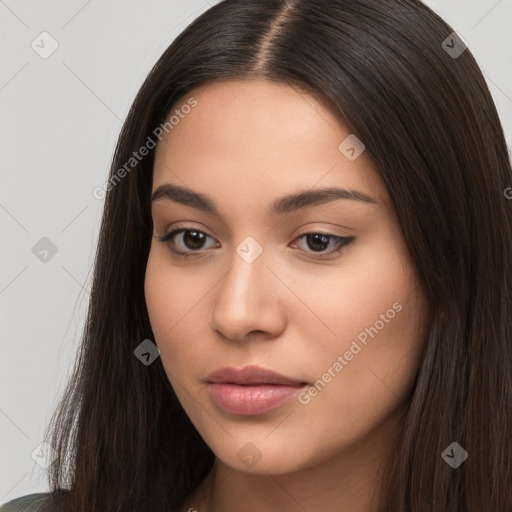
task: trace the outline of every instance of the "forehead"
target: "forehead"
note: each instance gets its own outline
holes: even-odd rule
[[[319,97],[296,87],[264,80],[249,81],[217,81],[194,89],[177,101],[168,117],[174,113],[179,119],[157,145],[152,190],[167,182],[179,182],[197,190],[215,190],[219,185],[252,190],[256,194],[262,191],[267,197],[274,189],[276,194],[293,191],[289,187],[301,189],[319,186],[343,186],[347,188],[364,189],[379,200],[385,200],[386,193],[374,169],[371,159],[363,152],[356,160],[350,161],[339,149],[340,144],[352,134],[340,120]],[[196,103],[194,107],[180,110],[192,97]]]
[[[325,135],[325,130],[333,131],[342,127],[330,111],[314,97],[296,87],[265,80],[251,81],[219,81],[198,87],[177,101],[171,114],[181,108],[192,96],[198,104],[174,126],[160,146],[173,146],[183,142],[185,137],[191,142],[190,131],[194,131],[194,142],[208,148],[213,145],[220,150],[230,149],[232,155],[238,147],[273,150],[279,147],[282,142],[287,141],[292,148],[305,139],[312,143],[315,135]],[[265,143],[265,148],[256,148],[258,143]]]

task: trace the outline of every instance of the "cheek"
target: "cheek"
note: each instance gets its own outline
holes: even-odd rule
[[[319,415],[326,414],[324,421],[334,412],[362,424],[367,424],[374,414],[383,414],[398,404],[409,393],[422,357],[424,326],[422,321],[426,311],[426,304],[423,296],[417,286],[414,273],[407,260],[405,251],[396,251],[401,248],[400,242],[393,246],[383,238],[381,242],[368,249],[357,253],[357,261],[347,258],[344,263],[347,270],[322,281],[315,278],[316,287],[312,288],[312,283],[303,283],[304,294],[309,286],[311,290],[322,289],[324,293],[309,292],[310,305],[319,312],[323,324],[329,327],[329,332],[322,336],[318,335],[318,322],[302,320],[303,344],[301,349],[316,385],[310,403]],[[307,339],[319,340],[314,346],[308,345]],[[333,408],[331,412],[321,409],[327,405]]]
[[[331,353],[331,360],[324,372],[337,360],[342,366],[337,366],[340,377],[332,388],[356,398],[355,404],[373,403],[389,397],[391,402],[404,398],[413,382],[420,362],[424,346],[423,339],[412,297],[396,296],[397,300],[392,304],[388,302],[367,312],[366,317],[360,319],[359,325],[353,327],[352,331],[348,336],[341,339],[337,350]]]
[[[302,303],[292,313],[291,323],[297,324],[302,332],[303,350],[310,353],[308,359],[317,372],[333,361],[333,356],[341,355],[350,350],[353,340],[357,341],[362,349],[354,359],[363,360],[374,354],[387,360],[394,354],[399,357],[402,352],[415,347],[419,332],[420,319],[425,311],[421,293],[416,288],[415,274],[407,259],[407,253],[400,239],[383,228],[381,235],[371,235],[371,243],[363,242],[359,246],[342,258],[340,267],[334,270],[326,267],[302,276],[294,284],[294,290],[313,314],[304,314],[304,308]],[[308,346],[308,340],[317,340],[313,346],[310,341]]]
[[[388,323],[377,323],[380,313],[385,313],[393,303],[376,301],[371,310],[363,312],[353,310],[358,319],[351,318],[347,312],[346,316],[339,316],[337,326],[340,332],[349,324],[346,335],[341,333],[336,344],[329,344],[320,350],[305,352],[310,370],[312,384],[301,397],[300,405],[297,405],[294,417],[296,431],[304,430],[304,436],[313,429],[321,439],[319,451],[313,455],[319,460],[334,450],[354,443],[376,429],[383,429],[383,422],[393,417],[392,413],[402,408],[407,397],[412,389],[422,355],[423,346],[412,306],[412,300],[405,295],[393,295],[402,307]],[[361,333],[367,336],[360,336],[364,343],[356,336]]]
[[[194,360],[201,349],[199,331],[199,317],[205,319],[204,298],[208,291],[208,287],[200,276],[192,276],[181,268],[171,266],[165,259],[165,255],[155,254],[150,253],[146,270],[145,283],[145,296],[150,322],[155,339],[155,343],[161,352],[162,363],[166,371],[174,375],[184,374],[186,368],[190,368],[188,362]]]

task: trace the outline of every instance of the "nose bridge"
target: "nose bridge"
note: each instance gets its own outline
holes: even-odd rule
[[[235,249],[232,259],[231,268],[221,286],[222,290],[219,299],[231,303],[237,304],[242,308],[246,308],[249,315],[249,308],[253,310],[268,291],[266,288],[270,272],[266,266],[268,262],[267,254],[263,255],[263,248],[253,237],[246,237]]]
[[[278,326],[281,316],[276,299],[275,278],[267,266],[269,262],[267,251],[252,237],[248,236],[236,247],[231,260],[231,268],[221,281],[212,312],[212,327],[222,332],[225,336],[235,339],[241,339],[251,331],[274,331]]]

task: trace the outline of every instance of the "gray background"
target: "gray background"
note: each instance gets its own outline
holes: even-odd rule
[[[149,2],[120,0],[25,1],[0,0],[2,69],[0,78],[2,181],[0,196],[0,213],[2,246],[0,265],[1,354],[0,359],[0,504],[29,492],[47,491],[44,450],[39,449],[44,428],[70,374],[82,329],[103,202],[91,195],[94,188],[105,184],[117,136],[132,100],[150,68],[173,39],[197,16],[213,5],[214,0],[154,0]],[[447,21],[465,39],[480,65],[497,105],[510,148],[512,144],[512,0],[431,0],[426,2]],[[49,251],[45,263],[33,248],[45,236],[58,249],[54,255]],[[34,40],[40,52],[50,50],[51,40],[38,37],[45,30],[58,44],[57,50],[45,60],[30,46]]]

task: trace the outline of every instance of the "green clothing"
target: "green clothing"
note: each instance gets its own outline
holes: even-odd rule
[[[0,506],[0,512],[51,512],[51,496],[49,492],[45,492],[43,493],[36,493],[30,494],[16,498]]]

